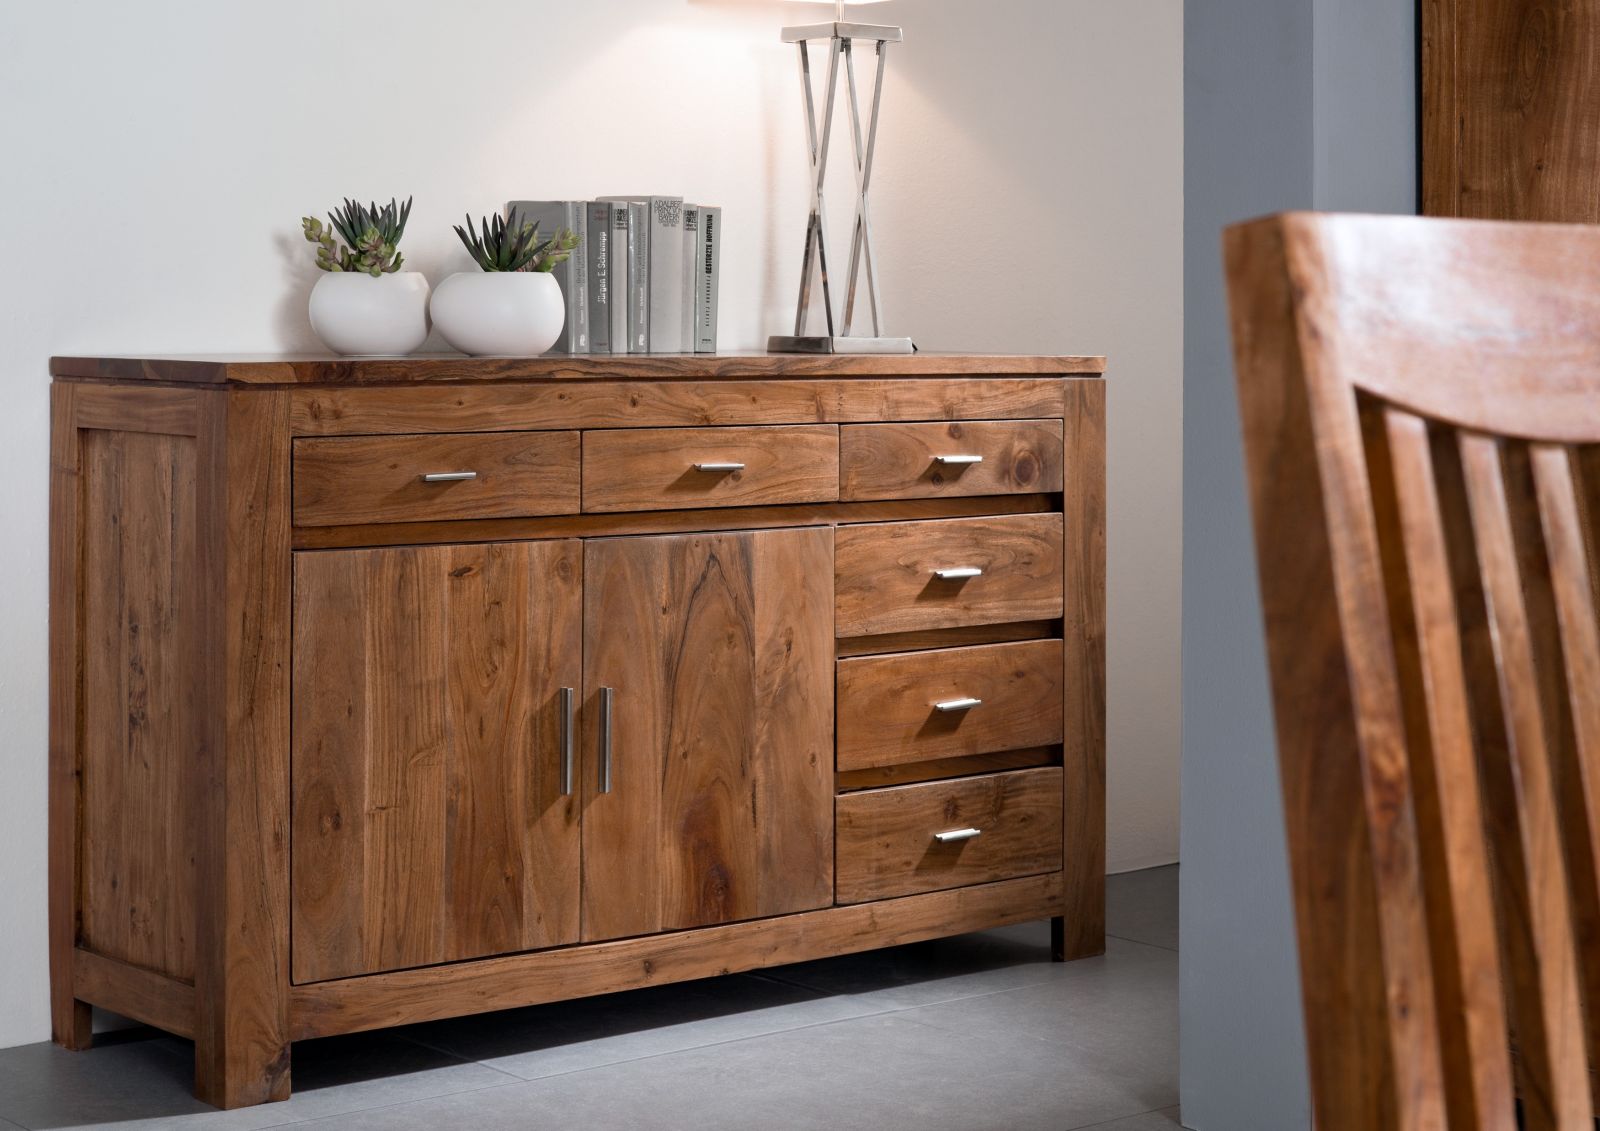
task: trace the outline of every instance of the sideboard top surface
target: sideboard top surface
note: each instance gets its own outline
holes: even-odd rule
[[[664,381],[721,378],[837,378],[1032,376],[1099,377],[1105,372],[1103,356],[1025,356],[929,353],[902,355],[823,355],[726,353],[691,355],[609,355],[520,358],[478,358],[447,354],[394,357],[342,357],[329,354],[149,356],[56,356],[50,360],[50,376],[61,379],[135,381],[199,385],[379,385],[433,382],[636,380]]]

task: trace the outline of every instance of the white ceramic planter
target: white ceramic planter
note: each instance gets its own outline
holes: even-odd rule
[[[352,272],[325,272],[312,289],[309,307],[310,322],[316,335],[330,350],[347,355],[403,355],[420,348],[429,333],[429,286],[421,272],[400,272],[375,276]]]
[[[555,344],[565,324],[565,305],[560,288],[552,274],[543,272],[479,272],[456,273],[442,282],[434,292],[431,302],[432,319],[443,337],[457,350],[473,355],[530,356],[542,354]]]

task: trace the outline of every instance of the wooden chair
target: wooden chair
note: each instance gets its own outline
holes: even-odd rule
[[[1288,831],[1315,1115],[1319,1131],[1516,1128],[1518,1095],[1527,1128],[1593,1129],[1590,1063],[1600,1045],[1600,462],[1600,228],[1292,213],[1230,228],[1224,245]]]

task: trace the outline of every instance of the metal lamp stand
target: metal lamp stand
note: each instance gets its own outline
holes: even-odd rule
[[[782,40],[798,45],[811,182],[811,199],[794,335],[770,337],[767,350],[778,353],[907,354],[916,349],[909,338],[882,337],[883,314],[873,253],[869,195],[888,45],[904,41],[901,27],[840,22],[785,28]],[[856,189],[855,216],[841,334],[836,332],[826,245],[824,188],[841,63],[846,77],[853,147]],[[862,127],[862,106],[854,64],[855,40],[873,41],[877,58],[876,75],[865,132]],[[810,43],[823,41],[829,44],[825,99],[819,121],[811,74]],[[823,337],[806,334],[814,269],[821,282],[827,333]],[[872,335],[853,334],[860,277],[864,271]]]

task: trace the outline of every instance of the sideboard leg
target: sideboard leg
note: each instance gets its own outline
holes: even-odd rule
[[[289,1046],[274,1047],[257,1042],[237,1042],[230,1046],[225,1038],[201,1038],[196,1040],[195,1094],[197,1098],[220,1109],[232,1109],[288,1099],[290,1094],[290,1061]]]
[[[74,1051],[81,1051],[90,1048],[92,1043],[92,1016],[90,1003],[70,998],[70,987],[64,991],[66,995],[65,1000],[53,1002],[52,1040],[59,1046]]]

